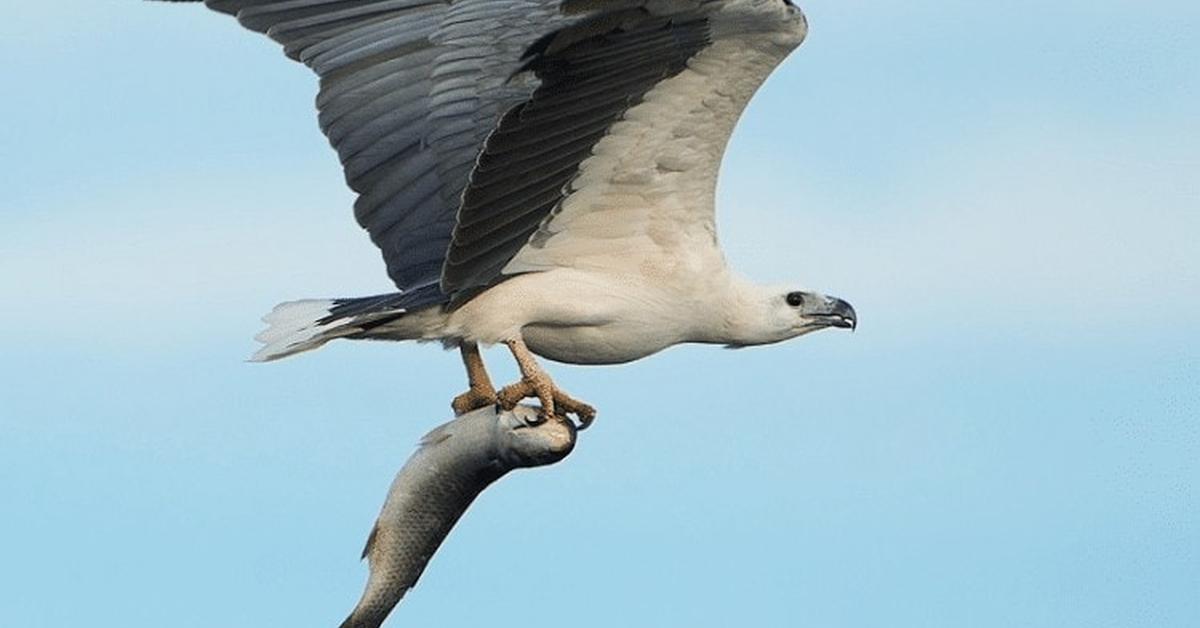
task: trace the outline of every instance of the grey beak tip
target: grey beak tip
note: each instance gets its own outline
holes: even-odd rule
[[[847,323],[852,332],[856,331],[858,322],[857,313],[851,304],[841,299],[836,299],[835,313],[843,319]]]

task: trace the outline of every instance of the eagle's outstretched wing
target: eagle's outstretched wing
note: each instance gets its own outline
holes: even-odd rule
[[[556,262],[555,256],[535,251],[523,256],[532,238],[552,236],[548,218],[557,213],[571,216],[570,200],[589,179],[580,165],[597,154],[597,147],[658,86],[680,74],[720,40],[728,44],[697,71],[710,67],[727,73],[765,39],[771,49],[764,62],[748,63],[723,80],[738,86],[684,80],[669,97],[674,115],[625,129],[623,141],[636,143],[630,132],[687,136],[687,131],[666,127],[698,121],[683,115],[736,88],[731,107],[719,107],[698,122],[713,123],[709,162],[690,175],[691,187],[715,186],[716,164],[742,107],[776,63],[804,38],[803,16],[786,0],[204,0],[210,8],[236,16],[241,24],[283,43],[287,55],[310,66],[322,79],[317,104],[321,128],[339,153],[349,185],[359,196],[354,209],[358,220],[381,249],[391,278],[403,292],[428,294],[431,302],[465,298],[501,279],[507,272],[523,272]],[[601,188],[647,166],[639,162],[611,169]],[[652,152],[629,157],[668,171],[674,166]]]

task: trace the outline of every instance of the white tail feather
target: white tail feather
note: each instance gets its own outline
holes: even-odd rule
[[[409,314],[406,309],[397,305],[380,304],[378,296],[359,299],[322,300],[313,299],[281,303],[262,319],[269,326],[255,337],[265,345],[249,359],[254,362],[268,362],[318,348],[331,340],[347,337],[399,341],[403,340],[438,339],[446,316],[441,307],[428,307]]]
[[[276,307],[262,319],[270,326],[254,338],[265,345],[249,359],[253,362],[268,362],[318,348],[331,340],[355,333],[360,330],[345,318],[324,324],[318,323],[330,314],[335,301],[310,299],[283,303]]]

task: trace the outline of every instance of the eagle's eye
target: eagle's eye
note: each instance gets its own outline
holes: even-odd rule
[[[803,305],[805,300],[804,294],[800,292],[793,292],[786,295],[786,302],[793,307],[798,307]]]

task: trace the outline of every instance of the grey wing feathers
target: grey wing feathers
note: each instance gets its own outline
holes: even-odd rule
[[[287,55],[310,66],[322,79],[317,102],[320,126],[340,155],[348,184],[359,196],[355,204],[355,216],[381,250],[392,279],[405,292],[438,285],[464,187],[481,144],[507,109],[528,97],[535,86],[530,79],[509,80],[520,65],[523,51],[565,16],[559,13],[557,0],[205,0],[209,8],[236,16],[243,26],[266,34],[283,45]]]

